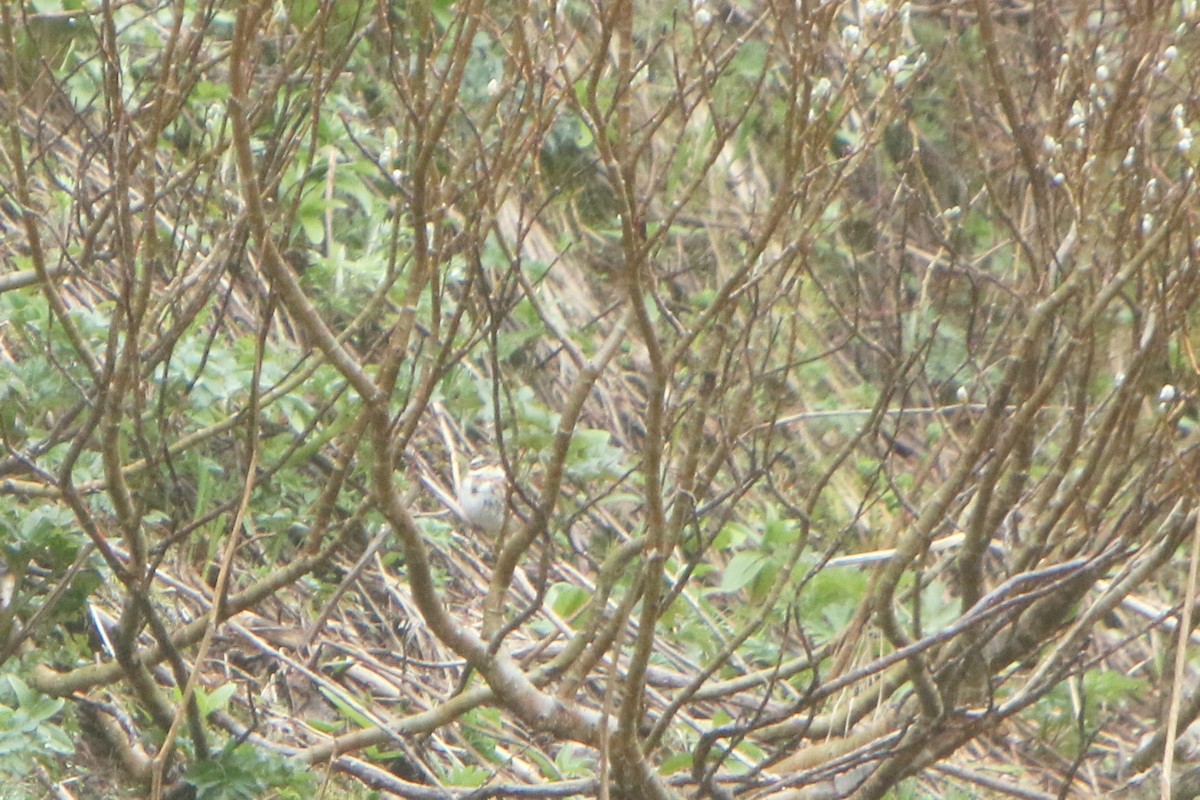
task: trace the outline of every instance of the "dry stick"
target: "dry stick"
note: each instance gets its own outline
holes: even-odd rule
[[[315,670],[312,665],[301,661],[271,644],[251,630],[235,621],[230,621],[228,625],[230,630],[240,636],[261,653],[270,657],[274,662],[284,665],[309,681],[332,702],[343,704],[386,734],[393,742],[402,743],[398,732],[389,727],[388,721],[375,712],[360,699],[353,696],[344,686]]]
[[[485,643],[451,617],[439,596],[422,537],[409,512],[403,505],[391,477],[391,464],[377,461],[372,470],[372,492],[379,509],[397,533],[408,557],[408,577],[414,601],[434,635],[481,672],[503,705],[515,713],[524,721],[540,730],[547,730],[558,736],[591,743],[598,739],[598,715],[568,706],[539,691],[535,684],[504,651],[491,655],[487,653]],[[389,435],[384,394],[372,384],[365,406],[375,433],[383,440]],[[558,457],[560,473],[569,437],[560,430],[557,441],[562,440]],[[547,482],[553,474],[553,464]]]
[[[180,727],[190,706],[204,661],[221,620],[228,590],[234,556],[240,543],[239,533],[248,509],[255,485],[258,464],[260,439],[257,421],[259,402],[259,390],[264,352],[274,305],[273,301],[268,304],[258,342],[250,389],[247,434],[249,449],[242,497],[231,525],[227,544],[213,592],[213,602],[210,616],[194,662],[194,666],[183,689],[180,702],[173,721],[162,745],[151,764],[151,799],[158,800],[162,798],[164,769],[169,760]]]
[[[1162,770],[1160,777],[1160,789],[1162,800],[1170,800],[1172,770],[1182,694],[1180,688],[1183,684],[1186,665],[1193,603],[1192,599],[1196,596],[1198,576],[1200,569],[1200,514],[1197,514],[1190,557],[1187,587],[1179,628],[1168,718]]]
[[[12,602],[11,596],[7,598],[0,608],[0,631],[4,631],[4,638],[0,640],[0,666],[9,660],[19,649],[21,645],[38,631],[44,619],[49,618],[68,591],[75,586],[75,580],[90,563],[92,554],[96,551],[95,541],[88,541],[79,550],[73,562],[43,601],[39,604],[34,612],[23,625],[17,625],[14,620],[18,605]],[[21,584],[19,577],[15,585]]]
[[[626,312],[596,353],[581,369],[572,392],[566,399],[555,435],[554,450],[543,481],[542,498],[529,522],[520,528],[505,544],[498,555],[487,595],[484,601],[485,631],[492,630],[497,626],[503,602],[519,559],[546,526],[557,502],[563,478],[565,462],[570,441],[592,387],[615,355],[623,341],[632,313]]]
[[[220,609],[222,620],[228,619],[252,606],[327,562],[335,551],[343,545],[347,530],[344,526],[320,552],[299,558],[259,579],[226,601]],[[30,683],[39,691],[57,697],[120,681],[125,674],[122,666],[115,661],[81,666],[60,673],[43,663],[35,666],[29,675]],[[180,625],[172,635],[170,645],[152,644],[142,648],[135,654],[142,664],[154,665],[166,658],[169,647],[180,648],[201,640],[209,622],[205,616],[200,616]],[[123,564],[127,556],[118,550],[113,550],[114,558],[119,556],[118,565]],[[71,500],[76,507],[82,505],[77,497]]]
[[[325,604],[321,611],[309,626],[303,637],[301,647],[306,648],[311,646],[336,608],[341,599],[350,588],[358,581],[368,564],[391,534],[391,528],[383,526],[370,543]],[[346,524],[359,521],[369,508],[369,504],[365,503],[358,507]],[[422,483],[416,483],[406,494],[402,502],[407,506],[413,502]],[[309,668],[314,666],[319,652],[317,647],[305,662]]]
[[[617,732],[621,736],[620,751],[628,760],[624,771],[637,774],[637,780],[651,797],[669,797],[669,792],[645,764],[637,739],[637,723],[644,677],[653,648],[655,624],[660,613],[666,520],[663,507],[660,469],[667,366],[642,296],[642,271],[648,268],[644,234],[640,230],[636,198],[636,154],[630,154],[626,137],[610,140],[600,122],[609,120],[597,101],[597,89],[604,62],[598,58],[586,87],[586,110],[601,132],[595,139],[614,186],[620,188],[623,197],[622,236],[629,306],[642,343],[646,347],[652,367],[645,420],[646,435],[643,468],[646,483],[645,496],[648,511],[641,621],[625,678],[625,694],[617,711]],[[605,49],[615,40],[619,96],[634,78],[631,67],[632,33],[632,5],[627,2],[615,5],[610,16],[605,17],[602,32]],[[617,129],[627,135],[631,131],[628,102],[615,102]],[[602,798],[607,792],[606,781],[601,786]],[[614,669],[620,654],[614,652]]]
[[[599,773],[598,800],[609,800],[610,748],[610,722],[618,693],[618,676],[620,672],[620,652],[624,644],[626,625],[621,625],[617,630],[613,645],[613,655],[601,705],[601,717],[600,736],[598,744]]]
[[[117,83],[116,33],[111,14],[105,14],[98,29],[103,78],[103,94],[110,106],[106,133],[118,140],[110,159],[114,185],[126,189],[115,193],[113,222],[116,228],[118,260],[129,264],[121,273],[117,297],[121,313],[115,316],[109,332],[103,377],[97,380],[98,429],[103,470],[108,482],[108,496],[129,555],[126,586],[129,602],[117,643],[117,659],[132,687],[150,708],[156,723],[176,729],[191,710],[186,698],[173,717],[167,701],[159,695],[143,665],[129,658],[136,632],[138,608],[159,637],[165,632],[145,593],[144,585],[150,570],[145,532],[139,513],[139,505],[121,473],[123,403],[132,401],[135,440],[141,441],[142,395],[133,390],[139,378],[139,349],[152,280],[148,267],[155,259],[153,231],[146,229],[136,238],[128,191],[143,144],[139,142],[130,150],[129,120]],[[152,765],[152,777],[158,777],[171,754],[168,747],[160,755],[160,765]],[[132,255],[138,237],[145,263],[139,267]],[[204,741],[197,735],[197,754],[204,755]],[[64,481],[69,479],[69,467],[64,466]],[[195,726],[199,718],[191,714],[190,720]],[[171,659],[179,677],[177,659]]]
[[[360,557],[335,590],[318,615],[310,624],[302,639],[301,649],[311,646],[345,594],[359,579],[370,561],[386,540],[391,530],[384,525],[369,544]],[[314,667],[320,648],[315,648],[305,663],[308,668]],[[353,519],[359,519],[368,507],[364,504],[356,510]]]
[[[262,263],[280,296],[284,306],[302,329],[308,343],[320,349],[328,360],[353,387],[368,406],[377,406],[385,400],[376,384],[331,332],[301,286],[298,279],[285,262],[267,225],[265,205],[259,185],[251,145],[251,129],[247,114],[252,65],[249,60],[248,48],[253,37],[251,29],[256,29],[269,5],[261,3],[256,9],[239,8],[230,58],[230,83],[229,116],[233,129],[233,140],[246,214],[254,236],[260,246]]]
[[[178,456],[202,443],[234,428],[245,419],[245,412],[236,412],[217,423],[180,437],[163,451],[166,457]],[[260,408],[273,404],[276,400],[288,396],[293,389],[302,384],[327,362],[314,358],[309,365],[261,396]],[[6,480],[0,483],[3,494],[15,494],[29,498],[37,497],[58,498],[64,496],[64,490],[56,486],[20,480]],[[152,467],[154,462],[149,457],[126,463],[119,469],[123,478],[130,479]],[[81,495],[87,495],[106,490],[108,481],[102,478],[82,483],[72,488]]]
[[[36,269],[25,269],[0,276],[0,294],[38,284],[41,279]],[[58,278],[65,270],[59,266],[47,266],[45,272],[47,278]]]
[[[980,771],[948,763],[939,763],[932,768],[937,771],[996,792],[1027,800],[1056,800],[1055,796],[1016,784],[1011,783],[1007,780],[994,777]]]
[[[15,121],[11,127],[10,156],[8,160],[15,175],[14,192],[20,211],[20,217],[28,242],[29,257],[38,278],[42,292],[57,322],[61,325],[73,348],[94,381],[99,382],[102,375],[102,369],[99,361],[88,345],[70,313],[60,292],[52,281],[41,240],[32,198],[29,189],[29,179],[26,169],[19,125]],[[18,75],[18,50],[11,34],[16,28],[11,17],[11,4],[3,2],[0,6],[0,30],[9,31],[8,40],[3,43],[10,56],[6,64],[9,75]]]

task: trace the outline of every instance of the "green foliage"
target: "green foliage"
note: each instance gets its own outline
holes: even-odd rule
[[[284,800],[305,800],[312,797],[317,787],[316,778],[301,765],[249,745],[230,742],[212,758],[193,763],[185,775],[185,780],[195,788],[197,800],[255,800],[269,795]]]
[[[194,697],[201,716],[206,717],[215,711],[225,709],[228,705],[230,700],[237,691],[237,686],[233,683],[226,683],[209,692],[202,687],[197,686],[194,691]],[[181,696],[177,688],[174,694],[176,702],[180,702]]]
[[[491,775],[490,771],[480,766],[472,765],[459,765],[447,771],[446,782],[453,786],[468,788],[477,788],[483,785]]]
[[[1080,734],[1087,736],[1102,726],[1115,713],[1144,697],[1149,685],[1147,680],[1108,669],[1094,669],[1083,673],[1081,680],[1058,684],[1026,713],[1036,726],[1039,742],[1057,750],[1078,748],[1081,744]]]
[[[553,777],[558,779],[586,777],[595,773],[595,763],[593,759],[588,758],[581,748],[570,741],[561,747],[554,757],[554,772],[547,777]]]
[[[615,478],[625,470],[624,454],[611,443],[612,436],[608,431],[584,428],[577,430],[569,445],[567,457],[567,470],[572,477],[582,480],[594,480]]]
[[[733,593],[741,590],[753,582],[768,582],[773,578],[774,570],[774,562],[769,557],[759,553],[747,552],[739,552],[733,556],[723,572],[722,579],[719,590],[725,593]]]
[[[501,763],[503,758],[498,748],[499,741],[503,734],[503,720],[496,708],[482,708],[473,710],[464,716],[464,734],[473,747],[482,755],[486,762],[493,764]],[[469,780],[473,779],[472,774],[466,774],[461,777]]]
[[[867,589],[867,574],[860,568],[831,568],[817,572],[804,587],[799,597],[798,617],[803,623],[808,634],[818,641],[826,641],[845,629],[864,597]]]
[[[10,559],[36,560],[56,570],[63,570],[73,562],[81,545],[81,538],[73,526],[73,516],[69,510],[60,506],[47,505],[30,508],[12,503],[9,498],[0,509],[0,533]]]
[[[0,373],[0,423],[9,435],[30,436],[41,432],[44,411],[61,409],[79,398],[78,382],[84,378],[81,369],[64,369],[62,362],[57,356],[67,344],[59,326],[50,323],[48,305],[42,296],[15,292],[0,294],[0,319],[5,319],[25,351],[17,362],[6,362]]]
[[[36,763],[44,764],[73,753],[75,749],[71,739],[58,721],[65,704],[62,698],[50,698],[31,690],[21,678],[12,673],[3,673],[0,677],[0,776],[7,780],[20,780],[29,774]]]
[[[692,767],[694,759],[693,753],[687,752],[681,752],[664,759],[662,764],[659,769],[660,774],[665,775],[671,775],[687,771]]]
[[[859,635],[881,643],[876,619],[854,615],[868,601],[885,601],[904,630],[927,636],[958,622],[963,603],[954,554],[915,558],[929,539],[962,530],[975,511],[1040,527],[1038,548],[980,562],[985,586],[1119,540],[1140,560],[1171,534],[1170,509],[1188,508],[1187,448],[1194,421],[1145,414],[1165,381],[1194,403],[1188,333],[1196,323],[1190,183],[1195,47],[1175,20],[1134,20],[1148,35],[1130,37],[1119,7],[995,15],[996,32],[910,4],[741,4],[672,0],[611,20],[580,0],[530,7],[351,0],[288,0],[269,9],[247,39],[233,36],[245,6],[106,4],[36,0],[14,7],[0,62],[0,99],[13,106],[0,142],[0,177],[0,280],[45,263],[52,280],[0,291],[0,548],[19,585],[0,627],[15,632],[37,613],[20,663],[124,665],[80,631],[89,600],[140,612],[118,640],[189,661],[196,644],[177,632],[207,611],[213,563],[231,553],[234,590],[260,588],[304,556],[324,559],[290,584],[266,588],[247,612],[292,626],[332,611],[320,637],[351,637],[400,688],[396,706],[371,706],[344,650],[313,641],[335,714],[308,722],[326,732],[377,730],[381,718],[469,703],[476,686],[506,687],[432,731],[425,767],[449,786],[479,787],[525,763],[552,780],[595,774],[594,753],[560,731],[531,733],[523,690],[594,714],[608,665],[624,665],[652,633],[652,675],[740,677]],[[718,778],[766,769],[773,751],[750,709],[773,715],[823,678],[824,663],[733,699],[707,691],[684,702],[643,772],[688,778],[692,746],[707,731],[733,749]],[[501,440],[519,488],[513,510],[554,504],[545,530],[502,576],[496,555],[513,538],[475,536],[438,501],[465,459]],[[1074,687],[1025,686],[1043,700],[1028,713],[1048,747],[1073,748],[1150,686],[1095,668]],[[187,773],[199,798],[310,796],[312,776],[247,746],[231,744]],[[0,755],[24,768],[61,754],[63,707],[10,676],[0,690],[11,729]],[[376,499],[391,479],[418,526],[333,593],[384,519]],[[845,643],[839,676],[871,676],[801,710],[825,719],[851,694],[885,690],[865,666],[882,648]],[[1053,636],[989,675],[1001,690],[1059,676]],[[95,555],[61,587],[90,542],[87,525],[146,571],[125,583]],[[495,640],[548,552],[545,605]],[[470,686],[459,686],[464,653],[498,644],[529,681],[473,663]],[[648,544],[620,566],[601,608],[591,563],[631,542]],[[196,698],[203,716],[230,705],[243,676],[234,671]],[[824,557],[895,546],[880,568],[828,565]],[[676,684],[628,686],[654,719]],[[267,236],[285,255],[305,302],[266,264]],[[655,552],[647,521],[656,507],[681,524]],[[919,732],[901,695],[879,696],[901,729]],[[662,579],[668,601],[659,619],[635,594]],[[1010,594],[989,624],[1016,627],[1022,598]],[[543,477],[566,447],[562,491],[544,495]],[[619,338],[616,360],[583,370],[610,335]],[[932,797],[926,776],[893,789],[894,797]],[[362,387],[386,365],[400,369],[395,386]],[[944,674],[946,647],[925,650],[933,678]],[[235,61],[252,80],[245,100],[233,95]],[[619,625],[618,608],[637,621],[617,636],[589,626]],[[1137,376],[1138,392],[1117,393],[1117,369]],[[1003,384],[1004,414],[979,412]],[[365,750],[373,759],[399,759],[389,742]],[[158,646],[154,615],[180,641]],[[112,671],[103,680],[119,696],[131,680]],[[585,653],[574,665],[547,665],[559,654]],[[249,137],[231,145],[243,111]],[[233,511],[252,477],[245,514]],[[480,615],[481,596],[503,599]],[[885,397],[882,421],[866,412]]]
[[[74,564],[87,540],[77,528],[73,515],[66,507],[50,505],[27,506],[9,497],[0,496],[0,536],[4,558],[10,569],[21,571],[30,562],[49,572],[46,581],[29,582],[24,602],[35,608],[41,603],[40,596],[46,594],[56,581],[64,578],[69,568]],[[56,603],[46,619],[54,623],[65,622],[76,623],[84,617],[88,597],[102,585],[101,572],[93,565],[87,565],[74,576],[70,585],[56,599]]]
[[[557,583],[548,590],[547,604],[562,618],[569,619],[585,606],[591,595],[584,588],[565,583]]]

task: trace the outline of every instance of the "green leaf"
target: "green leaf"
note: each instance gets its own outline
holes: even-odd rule
[[[595,769],[595,761],[584,753],[572,742],[567,742],[560,749],[555,757],[555,765],[561,777],[568,778],[587,776],[593,774]]]
[[[447,783],[454,786],[476,788],[482,786],[490,774],[488,770],[478,766],[470,765],[463,765],[450,770],[447,775]]]
[[[74,752],[75,746],[59,725],[49,721],[63,711],[65,701],[61,698],[52,698],[34,691],[17,674],[5,673],[0,681],[0,768],[0,778],[20,779],[27,775],[35,764],[48,762],[52,757]]]
[[[589,592],[581,587],[566,583],[557,583],[550,589],[549,596],[550,607],[561,617],[570,618],[586,605],[591,596]]]
[[[309,796],[316,789],[314,777],[296,763],[279,756],[261,751],[248,744],[235,745],[231,742],[212,758],[193,763],[185,775],[185,780],[196,789],[196,800],[248,800],[265,797],[298,798]]]
[[[358,708],[337,693],[322,686],[317,687],[322,695],[340,711],[345,717],[356,725],[366,728],[374,727],[374,723]]]
[[[733,73],[749,81],[756,81],[765,68],[767,54],[766,45],[760,40],[747,40],[732,60],[730,68]]]
[[[760,553],[748,552],[738,552],[730,561],[724,571],[719,591],[725,593],[731,593],[741,590],[757,577],[770,560]]]
[[[213,712],[226,707],[230,699],[237,690],[236,684],[228,683],[218,687],[209,694],[197,687],[196,693],[197,703],[202,715],[206,717]]]
[[[664,760],[658,769],[660,775],[666,776],[682,772],[690,768],[693,762],[693,758],[691,752],[681,752],[673,755]]]
[[[831,635],[843,629],[850,621],[866,591],[866,575],[860,570],[849,568],[826,568],[814,576],[801,595],[801,614],[807,625],[811,626],[817,635]]]

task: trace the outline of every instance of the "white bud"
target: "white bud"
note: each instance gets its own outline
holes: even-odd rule
[[[1171,403],[1176,399],[1177,395],[1175,387],[1170,384],[1165,384],[1160,391],[1158,398],[1160,403]]]
[[[880,0],[866,0],[860,7],[864,16],[873,17],[879,17],[883,15],[887,9],[886,4]]]
[[[959,403],[965,405],[969,399],[969,394],[964,386],[959,386],[956,391],[956,397]]]

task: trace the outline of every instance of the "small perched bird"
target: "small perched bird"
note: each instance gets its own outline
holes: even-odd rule
[[[507,476],[502,466],[491,458],[480,456],[472,460],[469,470],[462,480],[457,491],[457,502],[466,521],[484,532],[494,536],[503,530],[506,514],[507,490]]]

